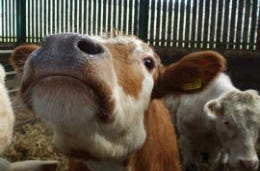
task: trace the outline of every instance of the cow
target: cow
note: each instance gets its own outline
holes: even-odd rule
[[[172,119],[176,126],[180,137],[180,145],[184,168],[185,171],[198,170],[198,163],[207,155],[209,164],[216,170],[221,171],[228,165],[230,168],[243,171],[248,170],[257,170],[258,166],[258,159],[255,147],[260,125],[260,97],[255,90],[249,90],[241,91],[233,85],[229,77],[225,74],[221,73],[212,81],[206,89],[199,93],[191,95],[181,95],[177,97],[170,96],[165,99],[167,105],[171,113]]]
[[[11,144],[13,131],[14,121],[15,120],[14,113],[12,107],[12,106],[5,83],[6,71],[5,73],[4,67],[0,64],[0,171],[52,171],[56,170],[57,165],[57,161],[46,161],[34,160],[22,161],[11,163],[1,157],[3,154],[6,148]]]
[[[220,72],[225,69],[225,59],[216,53],[208,51],[197,56],[189,56],[167,67],[162,66],[159,56],[146,44],[135,36],[119,36],[111,38],[84,35],[73,33],[60,33],[45,37],[41,46],[33,45],[24,45],[16,48],[10,58],[10,62],[21,75],[21,97],[26,106],[50,124],[54,133],[54,144],[57,150],[70,157],[69,170],[89,170],[94,171],[103,169],[107,170],[160,171],[181,171],[179,156],[174,127],[171,122],[168,110],[160,99],[168,94],[193,93],[200,91]]]
[[[0,63],[0,154],[2,154],[6,148],[10,145],[12,139],[14,120],[14,116],[12,107],[11,102],[9,97],[8,92],[5,85],[5,80],[6,74],[3,66]]]

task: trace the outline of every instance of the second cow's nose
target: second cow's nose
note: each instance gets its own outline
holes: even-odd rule
[[[256,170],[258,165],[258,161],[256,160],[240,160],[240,165],[244,168],[248,170]]]

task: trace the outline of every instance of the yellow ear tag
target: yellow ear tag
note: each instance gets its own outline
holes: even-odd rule
[[[181,86],[181,89],[185,91],[198,89],[202,87],[202,83],[201,79],[195,79],[194,81],[190,83],[186,83]]]

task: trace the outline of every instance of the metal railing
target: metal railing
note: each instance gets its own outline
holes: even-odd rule
[[[150,44],[157,47],[179,47],[188,48],[248,50],[260,50],[260,28],[259,26],[260,0],[0,0],[0,45],[9,44],[19,44],[23,42],[34,43],[40,42],[46,35],[63,32],[74,32],[93,35],[101,35],[120,31],[119,34],[124,34],[137,35]]]

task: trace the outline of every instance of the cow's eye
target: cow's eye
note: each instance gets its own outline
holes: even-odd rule
[[[155,65],[153,59],[149,57],[145,58],[144,57],[143,62],[144,64],[148,70],[152,70],[153,69]]]

